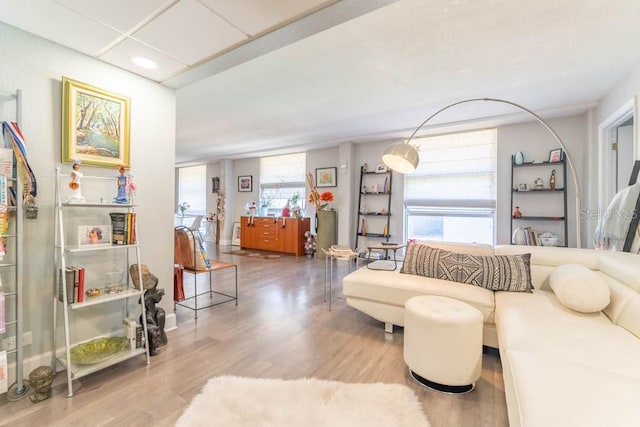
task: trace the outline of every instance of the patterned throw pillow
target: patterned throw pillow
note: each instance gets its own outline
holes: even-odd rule
[[[532,292],[533,286],[531,282],[530,265],[530,253],[519,255],[504,255],[486,256],[465,254],[434,248],[427,245],[410,243],[400,272],[479,286],[496,291]]]

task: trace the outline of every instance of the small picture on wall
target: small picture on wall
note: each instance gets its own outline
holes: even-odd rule
[[[78,227],[78,246],[107,245],[111,243],[111,225],[84,225]]]
[[[549,156],[549,162],[552,163],[557,163],[562,161],[563,159],[563,150],[561,149],[555,149],[550,151]]]
[[[325,187],[337,187],[336,175],[337,176],[337,167],[329,167],[327,168],[316,168],[316,184],[318,188]]]
[[[252,192],[252,176],[238,176],[238,192]]]

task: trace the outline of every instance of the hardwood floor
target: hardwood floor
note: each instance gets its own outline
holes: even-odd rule
[[[501,365],[498,356],[484,354],[482,376],[473,392],[462,395],[446,395],[423,388],[411,379],[403,360],[403,328],[397,328],[393,335],[384,333],[383,324],[347,306],[341,295],[340,279],[347,273],[348,265],[341,262],[335,270],[334,297],[331,313],[323,301],[324,260],[284,255],[278,259],[266,260],[221,253],[232,248],[212,248],[215,258],[238,264],[239,303],[237,307],[231,302],[199,311],[197,323],[192,310],[177,307],[178,329],[168,333],[169,344],[146,366],[143,357],[135,358],[74,382],[74,396],[67,399],[65,375],[57,375],[51,399],[35,404],[26,399],[13,403],[0,398],[0,425],[24,426],[41,425],[87,426],[136,426],[141,425],[172,426],[192,399],[211,376],[226,375],[289,379],[308,377],[349,382],[380,382],[405,384],[416,392],[433,427],[448,426],[508,426]],[[215,289],[232,290],[233,273],[232,269],[217,272]],[[185,286],[192,282],[192,276],[185,274]],[[173,284],[159,284],[166,288]]]

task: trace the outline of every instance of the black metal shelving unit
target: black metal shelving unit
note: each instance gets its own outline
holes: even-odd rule
[[[558,162],[525,162],[521,164],[516,164],[514,155],[511,160],[511,207],[510,236],[513,236],[514,230],[514,224],[520,224],[524,225],[528,222],[563,222],[563,234],[559,246],[568,246],[567,195],[567,174],[566,161],[564,158]],[[553,169],[561,169],[562,183],[562,187],[553,189],[549,188],[537,189],[534,188],[523,191],[518,188],[517,177],[517,171],[523,168],[540,168],[546,171],[550,171]],[[559,215],[548,215],[544,216],[536,215],[523,215],[518,218],[513,217],[514,207],[522,205],[518,202],[524,202],[524,197],[533,199],[535,204],[534,196],[543,194],[553,194],[562,195],[562,201],[561,205],[562,211]]]
[[[389,232],[391,213],[391,194],[393,174],[391,170],[384,172],[367,171],[361,166],[360,179],[355,239],[355,247],[358,248],[359,239],[364,238],[372,238],[383,239],[388,242],[391,236]],[[363,202],[366,203],[366,199],[372,199],[376,204],[375,199],[386,198],[386,213],[364,211],[364,206]],[[366,232],[362,231],[362,222],[364,219],[366,226]],[[378,186],[378,191],[371,191],[370,189],[373,185]],[[376,232],[369,232],[369,227],[373,227]],[[377,202],[376,207],[384,203]],[[367,224],[369,219],[372,219],[371,224]],[[385,186],[385,177],[387,184]]]

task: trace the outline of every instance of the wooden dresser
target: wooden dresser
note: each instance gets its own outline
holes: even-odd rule
[[[310,230],[310,218],[255,217],[253,219],[253,225],[249,225],[249,217],[241,216],[241,232],[240,234],[241,248],[267,250],[294,254],[298,256],[304,255],[304,236],[305,232]]]

